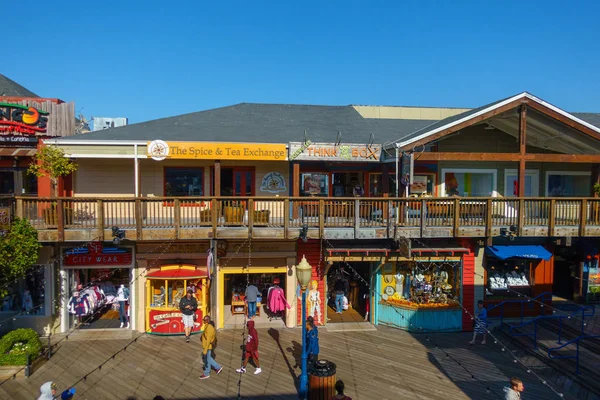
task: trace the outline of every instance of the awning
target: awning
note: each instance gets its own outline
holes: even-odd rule
[[[208,276],[208,272],[206,268],[199,267],[196,269],[187,269],[183,268],[179,269],[164,269],[157,271],[151,272],[146,275],[147,278],[156,279],[158,278],[163,279],[197,279],[204,278]]]
[[[36,154],[37,150],[36,148],[0,148],[0,156],[25,157],[27,157],[32,156]]]
[[[494,256],[502,260],[512,258],[538,259],[549,260],[553,255],[541,245],[514,245],[512,246],[488,246],[485,252],[489,255]]]

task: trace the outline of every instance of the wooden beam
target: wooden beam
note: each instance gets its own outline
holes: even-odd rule
[[[478,161],[483,162],[487,161],[492,162],[518,162],[523,158],[528,162],[541,162],[564,163],[600,163],[600,155],[566,154],[546,154],[528,153],[523,156],[518,153],[474,153],[452,152],[426,152],[419,154],[415,159],[419,161]]]
[[[520,154],[518,174],[518,196],[525,196],[526,165],[526,161],[525,157],[526,153],[527,131],[527,106],[525,104],[521,105],[519,120],[519,144]]]
[[[214,163],[214,196],[218,197],[221,196],[221,165],[220,160],[216,160]]]
[[[527,103],[529,100],[525,98],[520,98],[511,102],[473,118],[471,118],[463,122],[431,135],[410,144],[400,149],[401,150],[411,150],[417,147],[424,145],[465,128],[476,124],[480,122],[506,112],[517,107],[523,103]]]

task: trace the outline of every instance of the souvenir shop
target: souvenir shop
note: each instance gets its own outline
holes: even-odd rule
[[[171,265],[164,265],[157,269],[152,269],[146,275],[146,332],[159,335],[185,335],[181,311],[179,307],[180,300],[187,295],[188,290],[192,290],[192,296],[196,299],[198,306],[194,316],[194,328],[191,333],[195,334],[200,333],[203,315],[207,315],[209,284],[207,267],[187,264],[175,264]]]
[[[249,241],[241,242],[233,241],[228,244],[228,253],[217,260],[217,319],[219,328],[231,328],[241,326],[248,312],[248,308],[245,296],[248,283],[252,284],[257,287],[259,293],[256,306],[256,314],[254,318],[258,323],[279,327],[284,326],[294,326],[295,322],[296,293],[297,283],[293,266],[296,260],[295,242],[269,242]],[[250,253],[248,246],[253,246]]]
[[[329,267],[327,273],[327,297],[326,318],[328,322],[333,323],[344,322],[368,321],[369,317],[370,290],[369,289],[372,267],[372,263],[366,262],[344,262],[333,262]],[[343,310],[341,314],[337,312],[337,307],[336,300],[337,294],[343,292],[343,296],[341,304]],[[317,296],[311,287],[308,293],[308,301],[312,303]],[[310,307],[309,308],[309,314],[315,317]],[[365,282],[369,282],[368,286]]]
[[[129,329],[134,327],[135,307],[130,307],[135,297],[135,287],[129,285],[133,278],[133,248],[125,246],[106,246],[101,242],[91,242],[85,246],[74,248],[66,248],[62,250],[61,271],[62,292],[67,294],[64,298],[61,310],[61,331],[65,332],[78,325],[81,329]]]
[[[386,261],[376,266],[374,277],[376,298],[372,301],[375,324],[387,325],[413,331],[430,332],[459,331],[463,329],[463,314],[461,304],[466,305],[467,301],[463,302],[463,281],[468,274],[463,274],[463,262],[469,250],[460,248],[450,249],[417,249],[412,251],[411,257],[403,257],[389,256]],[[468,303],[472,303],[472,298]]]

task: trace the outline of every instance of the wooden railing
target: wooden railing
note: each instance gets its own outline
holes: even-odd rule
[[[407,234],[425,237],[494,237],[511,228],[516,236],[600,236],[600,198],[356,198],[258,197],[111,198],[44,198],[14,197],[15,216],[27,218],[37,230],[57,231],[57,240],[63,240],[69,231],[96,231],[100,237],[113,226],[137,232],[134,239],[142,239],[143,230],[174,230],[174,238],[202,237],[192,233],[182,236],[183,231],[213,231],[206,237],[219,237],[219,232],[226,228],[246,228],[249,235],[254,231],[262,231],[263,237],[292,238],[295,234],[288,234],[289,230],[307,226],[313,237],[344,228],[355,231],[376,231],[376,237],[398,237]],[[152,238],[161,239],[159,232]],[[285,231],[282,235],[272,232]],[[170,232],[165,238],[173,236]]]

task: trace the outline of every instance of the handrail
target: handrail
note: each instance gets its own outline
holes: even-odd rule
[[[558,338],[557,343],[561,344],[562,328],[562,321],[565,319],[569,319],[577,314],[581,311],[581,328],[580,335],[584,335],[585,327],[585,317],[593,317],[595,314],[595,307],[591,306],[580,306],[577,310],[565,315],[559,315],[539,316],[518,325],[511,326],[509,329],[509,333],[513,336],[531,336],[533,341],[534,349],[537,349],[537,341],[538,321],[548,319],[555,319],[559,320]],[[514,330],[520,329],[528,325],[533,325],[534,329],[532,333],[514,333]],[[586,310],[591,310],[591,314],[586,314]]]
[[[552,348],[549,348],[547,352],[548,358],[553,359],[567,359],[576,358],[576,374],[579,375],[580,371],[579,364],[580,366],[580,352],[579,348],[581,340],[600,338],[600,335],[581,335],[576,338],[564,343],[560,346]],[[553,356],[552,352],[560,350],[576,342],[576,356]]]
[[[522,299],[511,299],[505,300],[487,309],[488,314],[493,309],[501,307],[500,324],[501,325],[503,324],[504,314],[504,305],[507,304],[514,303],[521,304],[521,323],[523,323],[524,317],[524,304],[529,303],[532,305],[536,303],[535,300],[541,299],[540,301],[543,305],[545,300],[551,300],[553,293],[551,292],[544,292],[532,298]],[[488,317],[488,319],[493,318],[499,318],[497,317]]]

